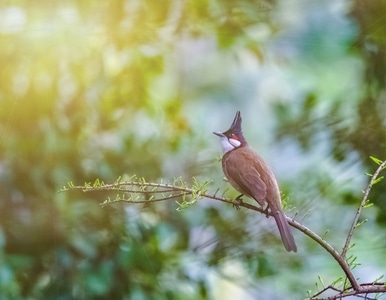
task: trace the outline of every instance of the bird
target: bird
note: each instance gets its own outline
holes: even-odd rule
[[[222,160],[222,166],[224,174],[228,181],[241,195],[235,199],[240,200],[243,195],[256,200],[261,207],[266,211],[268,217],[268,208],[276,223],[283,243],[285,248],[288,252],[297,252],[297,247],[290,226],[282,209],[280,191],[275,175],[260,155],[255,152],[248,144],[243,135],[242,128],[242,120],[240,111],[237,111],[233,121],[229,129],[224,132],[212,132],[216,135],[220,137],[223,153]]]

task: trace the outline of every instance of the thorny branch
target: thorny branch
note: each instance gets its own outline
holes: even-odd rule
[[[172,199],[182,199],[182,203],[176,202],[179,206],[178,210],[183,209],[196,202],[202,198],[206,198],[230,204],[235,205],[235,201],[227,198],[223,195],[217,196],[218,190],[213,193],[208,193],[208,186],[209,182],[200,183],[195,179],[192,187],[188,187],[184,181],[180,178],[175,179],[173,184],[147,182],[142,178],[139,179],[133,175],[133,181],[121,181],[118,179],[114,184],[105,184],[98,180],[93,184],[87,183],[83,186],[76,186],[69,182],[68,187],[64,187],[61,191],[75,190],[81,190],[85,192],[96,191],[118,191],[119,193],[114,200],[109,198],[100,205],[104,206],[116,202],[142,203],[157,202]],[[362,209],[368,205],[368,196],[373,185],[383,178],[378,177],[381,171],[386,168],[386,161],[380,161],[372,157],[372,158],[379,166],[373,175],[365,191],[352,223],[341,254],[325,240],[317,234],[302,224],[288,217],[286,217],[290,225],[302,232],[317,243],[329,253],[340,266],[350,283],[349,287],[345,284],[343,289],[336,288],[334,283],[326,287],[317,293],[307,299],[311,300],[334,299],[340,299],[351,296],[364,297],[367,299],[369,294],[373,294],[386,293],[386,282],[381,282],[363,283],[359,284],[352,271],[346,257],[355,228],[358,227],[358,222]],[[249,209],[265,214],[268,213],[262,208],[239,200],[235,206]],[[318,298],[329,289],[337,293],[333,296]],[[191,197],[191,201],[186,200],[187,195]],[[124,197],[126,193],[130,196],[128,198]]]
[[[386,161],[381,162],[378,160],[372,157],[373,161],[374,161],[379,164],[379,166],[376,171],[371,177],[370,181],[364,193],[361,203],[358,208],[347,236],[345,244],[342,251],[341,256],[344,260],[346,257],[346,255],[349,248],[350,242],[354,232],[355,228],[357,228],[358,221],[363,208],[367,205],[368,201],[368,197],[372,187],[378,182],[378,177],[380,173],[386,166]]]

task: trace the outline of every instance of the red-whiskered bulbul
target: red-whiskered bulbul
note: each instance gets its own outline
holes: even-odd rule
[[[287,251],[297,252],[297,247],[292,232],[281,207],[281,200],[280,193],[276,178],[271,170],[261,157],[250,148],[243,135],[241,126],[242,120],[238,110],[230,128],[224,132],[213,132],[220,137],[223,151],[222,164],[223,171],[226,177],[232,186],[242,194],[256,200],[262,208],[269,209],[276,222],[284,245]]]

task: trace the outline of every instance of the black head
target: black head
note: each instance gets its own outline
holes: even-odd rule
[[[219,132],[214,132],[214,134],[218,135],[222,140],[222,141],[224,152],[226,152],[238,147],[244,146],[248,145],[243,135],[241,126],[242,120],[240,113],[240,111],[237,111],[233,121],[230,127],[227,131],[221,133]]]
[[[237,111],[233,121],[230,127],[227,131],[223,132],[223,134],[229,138],[235,139],[241,142],[241,145],[247,145],[247,143],[243,135],[242,128],[242,120],[241,116],[240,111]]]

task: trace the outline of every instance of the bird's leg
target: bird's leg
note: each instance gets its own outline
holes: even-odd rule
[[[240,209],[240,206],[243,202],[242,197],[245,195],[241,194],[235,198],[233,206],[235,208],[238,210]]]
[[[263,210],[264,215],[265,214],[267,218],[270,216],[270,212],[268,203],[267,203],[265,208]]]

